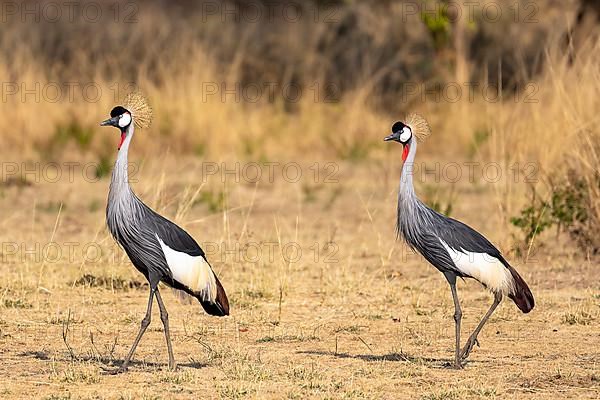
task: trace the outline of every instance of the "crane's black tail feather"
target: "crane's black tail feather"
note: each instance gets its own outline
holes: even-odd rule
[[[523,313],[527,313],[531,311],[534,307],[535,303],[533,295],[530,290],[527,284],[515,269],[507,263],[505,264],[511,273],[514,281],[514,292],[508,295],[510,299],[512,299],[517,306]]]
[[[214,301],[206,301],[199,299],[200,302],[204,310],[210,315],[216,316],[220,316],[220,317],[229,315],[229,304],[227,296],[223,287],[218,279],[215,274],[215,279],[217,286],[217,293]]]

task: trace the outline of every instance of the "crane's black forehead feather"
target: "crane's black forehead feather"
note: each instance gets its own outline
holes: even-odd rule
[[[392,133],[396,133],[402,130],[402,129],[407,126],[403,123],[399,121],[398,121],[394,123],[392,127]]]
[[[111,111],[110,115],[111,117],[115,117],[123,114],[126,112],[128,112],[128,110],[121,106],[115,106]]]

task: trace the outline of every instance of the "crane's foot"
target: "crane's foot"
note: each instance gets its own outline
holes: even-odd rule
[[[170,371],[176,371],[178,369],[178,365],[177,364],[174,360],[170,360],[169,362],[169,366],[168,367]]]
[[[467,359],[474,346],[475,344],[476,346],[480,347],[479,341],[478,341],[477,337],[469,337],[460,355],[460,359],[463,361]]]
[[[444,363],[444,368],[451,369],[460,370],[464,369],[465,363],[464,363],[461,361],[450,361],[446,363]]]

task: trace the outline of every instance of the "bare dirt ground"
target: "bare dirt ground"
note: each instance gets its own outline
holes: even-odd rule
[[[117,367],[129,349],[145,311],[148,287],[104,229],[104,210],[109,178],[91,182],[76,172],[72,183],[65,174],[57,184],[35,176],[2,189],[2,279],[0,286],[0,398],[86,399],[231,398],[396,398],[419,399],[506,398],[515,399],[600,398],[600,276],[597,260],[587,258],[551,233],[538,240],[545,243],[528,262],[513,261],[536,296],[536,308],[525,316],[509,301],[504,301],[480,335],[481,347],[474,350],[464,371],[445,368],[451,359],[454,341],[453,308],[449,289],[441,274],[395,239],[394,222],[398,161],[375,165],[338,163],[332,180],[326,180],[327,167],[322,163],[316,180],[310,164],[301,166],[304,178],[295,184],[275,173],[274,184],[265,177],[257,184],[229,177],[227,186],[220,182],[221,173],[212,176],[194,201],[192,194],[201,182],[199,161],[146,160],[134,186],[141,197],[171,218],[176,218],[202,244],[230,297],[232,315],[222,319],[206,316],[198,303],[181,299],[167,287],[162,289],[169,314],[175,355],[180,368],[168,372],[166,347],[157,308],[128,373],[116,376],[104,375],[104,369]],[[452,215],[470,223],[507,251],[511,241],[506,216],[498,212],[497,192],[489,185],[463,184],[456,186]],[[474,281],[458,284],[464,315],[464,340],[491,304],[492,296]]]

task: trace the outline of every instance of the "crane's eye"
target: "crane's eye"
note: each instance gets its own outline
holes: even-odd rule
[[[404,127],[400,136],[401,143],[402,142],[407,142],[410,138],[412,134],[412,133],[409,127]]]

